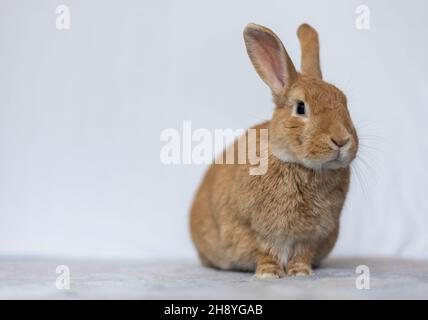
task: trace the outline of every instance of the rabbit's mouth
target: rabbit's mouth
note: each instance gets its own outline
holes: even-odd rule
[[[335,169],[344,168],[348,166],[352,160],[352,158],[349,153],[350,152],[342,152],[338,150],[334,153],[334,154],[332,159],[329,160],[325,162],[322,166],[323,168],[330,169]]]
[[[289,151],[284,148],[272,148],[272,152],[275,157],[284,162],[293,163],[299,163],[306,167],[310,169],[316,170],[325,169],[337,169],[344,168],[350,165],[350,164],[355,157],[352,150],[347,148],[343,149],[330,150],[327,154],[318,154],[312,155],[306,154],[296,155],[292,152]]]
[[[331,153],[330,157],[322,164],[322,167],[328,169],[335,169],[344,168],[350,165],[350,164],[355,157],[352,146],[352,143],[344,147],[335,148]]]
[[[350,162],[344,159],[337,159],[325,161],[318,161],[308,160],[306,159],[302,161],[304,166],[308,168],[318,170],[323,169],[327,169],[332,170],[337,169],[344,168],[348,166]]]
[[[333,159],[327,161],[327,163],[339,161],[341,160],[341,154],[340,150],[335,150],[334,152]]]
[[[309,168],[316,169],[338,169],[347,167],[353,159],[352,155],[348,152],[335,151],[331,155],[326,158],[322,159],[316,159],[304,158],[302,161],[305,166]]]
[[[340,159],[341,158],[336,158],[338,159],[331,160],[326,162],[322,167],[328,169],[337,169],[346,167],[349,165],[349,161],[345,161]]]

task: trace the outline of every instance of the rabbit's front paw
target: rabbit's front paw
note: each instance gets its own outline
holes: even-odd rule
[[[285,276],[285,273],[281,265],[277,264],[262,264],[257,267],[256,274],[255,274],[258,279],[277,279]]]
[[[301,263],[296,263],[289,265],[287,268],[287,275],[290,276],[304,276],[313,275],[313,272],[311,266],[307,264]]]

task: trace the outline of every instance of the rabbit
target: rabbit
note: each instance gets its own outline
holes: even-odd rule
[[[222,270],[236,270],[254,272],[257,278],[280,278],[284,276],[313,275],[313,270],[332,250],[338,237],[340,217],[350,182],[350,164],[356,156],[358,148],[358,137],[347,107],[347,98],[338,88],[322,80],[322,73],[320,68],[318,32],[308,24],[303,24],[296,30],[301,46],[301,73],[297,72],[280,39],[269,28],[251,23],[245,27],[243,35],[249,57],[258,74],[271,90],[275,108],[271,120],[255,126],[255,130],[268,129],[267,169],[265,174],[251,176],[248,163],[212,164],[206,173],[196,193],[190,212],[190,225],[191,237],[203,265]],[[247,139],[248,133],[237,139],[231,147],[236,149],[239,139]],[[260,149],[260,139],[256,138]]]

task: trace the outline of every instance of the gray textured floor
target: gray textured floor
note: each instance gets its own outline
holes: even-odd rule
[[[310,299],[318,298],[323,299],[336,298],[343,299],[388,298],[421,298],[428,299],[428,262],[381,259],[350,258],[346,259],[330,259],[310,277],[294,277],[277,280],[257,280],[249,273],[217,271],[201,267],[196,261],[159,261],[155,262],[76,260],[24,258],[0,258],[0,299],[158,299],[299,299],[303,298]],[[56,274],[55,269],[59,264],[69,266],[71,275],[71,290],[58,290],[55,285]],[[370,290],[357,290],[355,283],[357,275],[354,269],[359,265],[367,265],[370,269]]]

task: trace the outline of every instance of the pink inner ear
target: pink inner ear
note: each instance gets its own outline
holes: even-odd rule
[[[257,66],[262,74],[261,75],[268,84],[276,90],[280,90],[285,86],[286,74],[286,67],[281,44],[271,35],[262,31],[256,30],[251,30],[251,36],[254,41],[252,45],[252,50]]]

